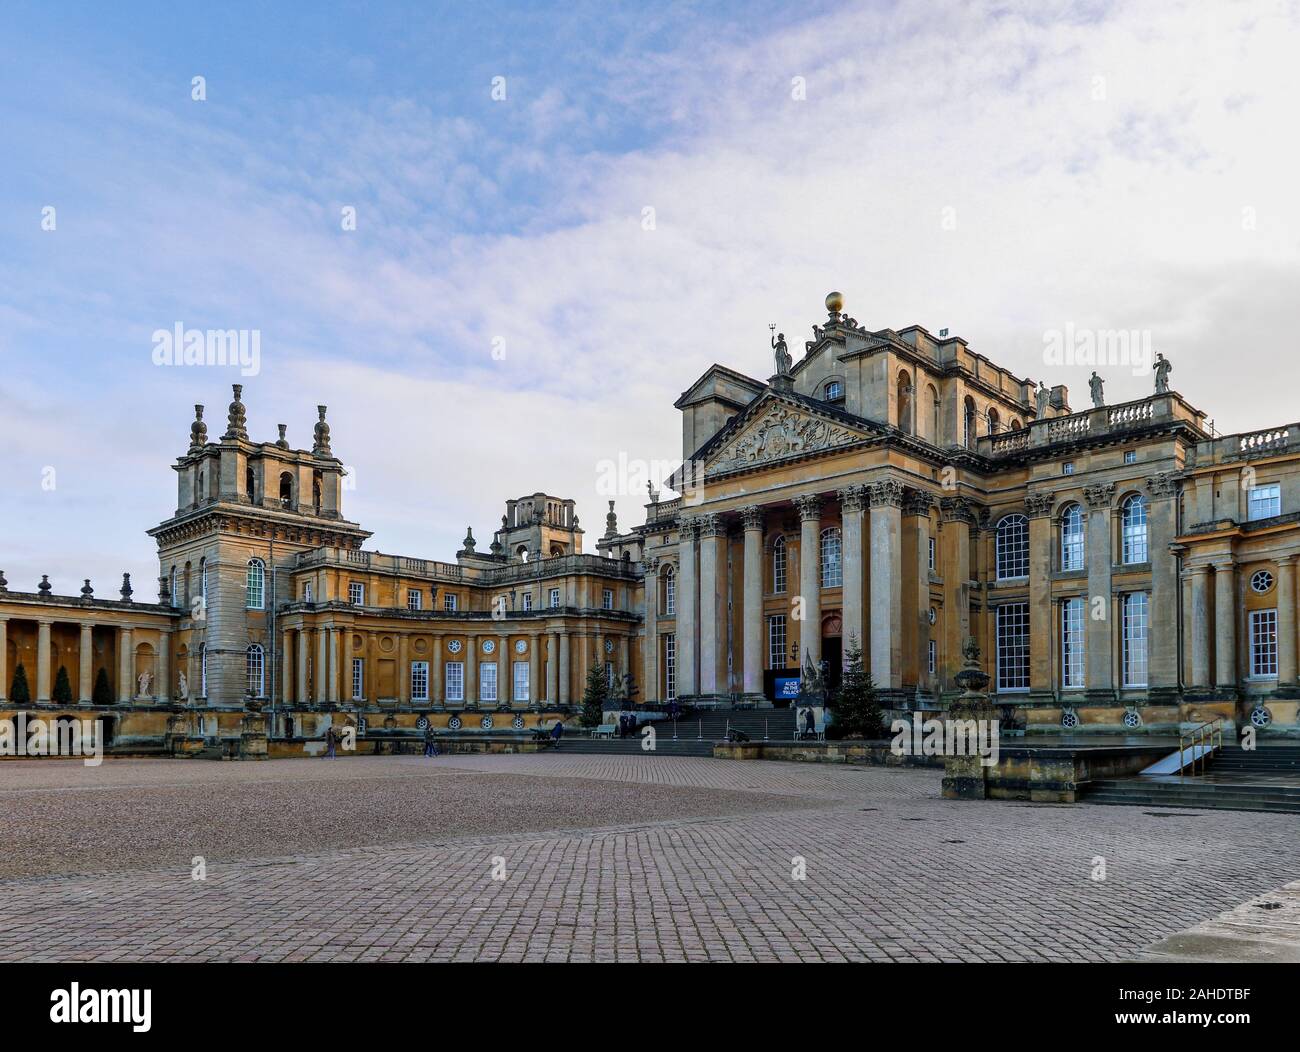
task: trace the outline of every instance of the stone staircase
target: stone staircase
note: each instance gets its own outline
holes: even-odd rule
[[[1085,803],[1118,805],[1239,810],[1300,814],[1300,745],[1263,745],[1247,752],[1234,744],[1223,748],[1210,762],[1207,774],[1180,778],[1176,775],[1144,776],[1092,780],[1082,798]]]
[[[655,755],[684,756],[712,756],[714,742],[723,741],[729,728],[743,732],[753,740],[792,740],[795,733],[795,715],[793,709],[721,709],[705,710],[676,722],[677,741],[673,741],[674,725],[670,720],[655,721],[656,733]],[[597,754],[643,754],[640,737],[621,739],[596,739],[570,731],[561,741],[558,752]]]

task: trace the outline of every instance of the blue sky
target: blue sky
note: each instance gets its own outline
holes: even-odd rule
[[[328,403],[336,451],[353,473],[346,509],[382,550],[449,559],[468,523],[487,538],[505,499],[540,489],[577,498],[592,546],[603,525],[600,459],[668,460],[681,454],[673,399],[714,360],[765,377],[768,323],[805,335],[832,287],[865,325],[947,327],[1021,374],[1067,383],[1082,405],[1087,371],[1047,373],[1043,334],[1067,325],[1145,330],[1175,364],[1174,385],[1226,430],[1262,428],[1297,418],[1290,384],[1243,384],[1241,376],[1289,370],[1300,233],[1293,188],[1296,12],[1291,4],[969,4],[521,5],[463,4],[209,5],[9,4],[0,16],[0,376],[0,562],[14,588],[32,588],[42,572],[69,593],[88,575],[103,594],[126,569],[150,592],[156,570],[146,530],[175,509],[173,458],[184,450],[195,402],[219,435],[232,382],[243,382],[252,437],[269,441],[283,421],[294,444],[309,444],[316,403]],[[247,379],[217,367],[159,369],[150,358],[152,331],[177,325],[259,330],[262,370]],[[1112,402],[1142,395],[1151,381],[1115,369],[1106,389]],[[642,494],[617,495],[623,525],[639,521]],[[192,77],[205,77],[207,100],[191,99]],[[56,230],[41,229],[44,207],[56,208]],[[342,230],[340,214],[355,208],[356,230]],[[505,77],[506,98],[492,99],[493,77]]]

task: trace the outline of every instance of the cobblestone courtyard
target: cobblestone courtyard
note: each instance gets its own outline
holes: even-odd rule
[[[1145,946],[1300,876],[1300,842],[1295,816],[940,800],[938,771],[657,757],[541,755],[386,757],[244,763],[111,760],[96,770],[67,762],[0,762],[0,894],[6,907],[0,947],[2,960],[471,961],[735,960],[1061,961],[1133,959]],[[206,862],[206,880],[190,876],[196,855]],[[1105,859],[1105,880],[1092,879],[1097,856]]]

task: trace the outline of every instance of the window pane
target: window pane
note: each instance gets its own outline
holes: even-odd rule
[[[1067,571],[1084,569],[1084,525],[1082,509],[1078,504],[1071,506],[1062,517],[1061,528],[1061,569]]]
[[[514,673],[513,700],[517,702],[530,701],[530,695],[529,662],[515,662],[513,667]]]
[[[446,701],[464,701],[464,667],[463,662],[448,662],[445,667],[446,695]]]
[[[769,655],[768,668],[773,669],[784,669],[786,665],[786,615],[774,615],[769,618]]]
[[[1012,691],[1027,690],[1029,686],[1029,609],[1027,603],[1013,603],[996,607],[997,691]]]
[[[665,671],[665,694],[667,699],[672,700],[677,698],[675,672],[675,638],[673,634],[665,634],[664,639]]]
[[[1146,593],[1130,593],[1123,596],[1122,615],[1122,640],[1123,686],[1140,687],[1147,685],[1148,660],[1148,630],[1149,620],[1148,597]]]
[[[479,676],[479,698],[483,701],[497,701],[497,665],[493,663],[480,663]]]
[[[996,575],[999,580],[1028,577],[1028,519],[1022,515],[1011,515],[1001,520],[997,526],[996,541]]]
[[[1085,686],[1085,600],[1081,597],[1064,600],[1061,607],[1061,687],[1066,688],[1081,688]]]
[[[787,552],[784,537],[778,537],[774,543],[773,550],[773,593],[780,594],[786,592],[786,580]]]
[[[839,528],[832,527],[822,531],[821,536],[821,588],[842,587],[841,536]]]
[[[1250,634],[1251,676],[1275,678],[1278,674],[1277,610],[1251,611]]]
[[[1145,499],[1136,495],[1125,499],[1122,511],[1122,563],[1142,563],[1148,561],[1147,520],[1147,508]]]

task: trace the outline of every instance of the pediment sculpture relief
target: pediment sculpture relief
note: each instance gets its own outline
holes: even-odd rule
[[[862,437],[857,431],[812,416],[799,413],[785,405],[775,404],[748,426],[709,465],[708,472],[736,470],[761,462],[772,461],[851,443]]]

